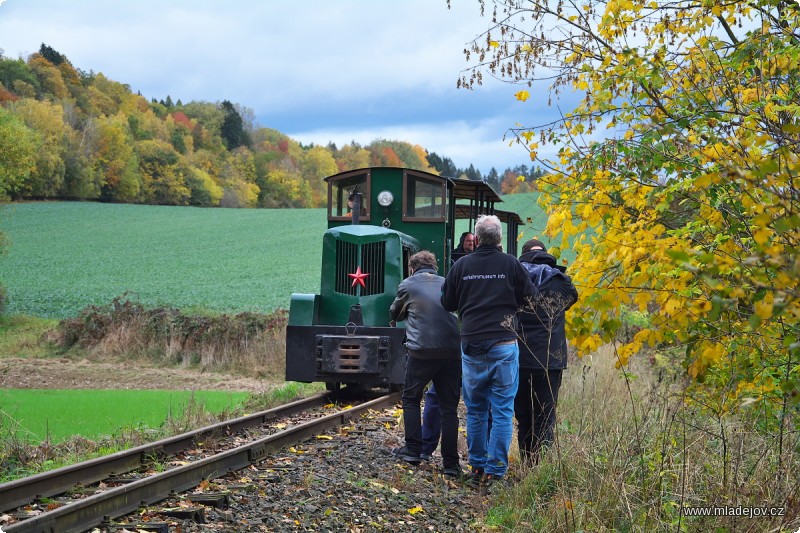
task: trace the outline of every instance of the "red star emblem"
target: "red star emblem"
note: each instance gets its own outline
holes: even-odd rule
[[[362,273],[359,265],[356,271],[356,273],[346,274],[353,279],[351,287],[355,287],[358,282],[362,287],[366,288],[364,279],[370,275],[369,273]]]

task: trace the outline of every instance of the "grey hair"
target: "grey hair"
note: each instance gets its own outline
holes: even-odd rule
[[[501,223],[498,217],[494,215],[482,215],[478,217],[475,226],[475,234],[479,245],[485,245],[487,244],[496,246],[502,243],[502,228]]]

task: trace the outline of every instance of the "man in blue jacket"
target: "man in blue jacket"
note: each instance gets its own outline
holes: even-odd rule
[[[514,256],[503,253],[498,247],[502,241],[502,228],[500,220],[495,215],[482,215],[475,224],[476,250],[455,262],[448,274],[442,288],[442,306],[449,311],[458,311],[461,320],[462,386],[464,402],[467,409],[467,440],[471,470],[470,482],[474,484],[489,483],[504,479],[508,466],[508,451],[512,437],[513,419],[513,404],[518,386],[519,349],[516,340],[516,314],[536,293],[527,272]],[[492,427],[487,444],[488,419],[491,407]]]
[[[520,337],[523,341],[520,350],[520,380],[515,402],[515,415],[518,425],[518,440],[521,459],[528,464],[538,464],[542,447],[552,443],[556,417],[556,407],[563,371],[567,365],[567,344],[565,330],[565,312],[578,300],[578,293],[564,267],[556,264],[555,257],[547,253],[545,245],[540,240],[532,239],[523,245],[520,261],[541,295],[519,314]]]
[[[419,464],[422,444],[422,431],[420,405],[425,387],[432,381],[436,389],[441,415],[441,450],[444,475],[460,478],[461,472],[457,448],[458,432],[458,417],[457,410],[460,394],[461,369],[459,332],[456,317],[441,306],[440,298],[444,278],[437,275],[437,263],[435,255],[427,251],[420,251],[409,258],[409,268],[411,275],[398,286],[397,294],[389,310],[391,321],[406,321],[406,346],[408,351],[404,389],[402,399],[406,446],[393,450],[394,455],[411,464]]]

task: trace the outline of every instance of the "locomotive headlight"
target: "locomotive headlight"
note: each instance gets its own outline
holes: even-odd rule
[[[387,207],[391,205],[393,201],[393,196],[391,192],[387,191],[381,191],[378,195],[377,199],[379,204],[384,207]]]

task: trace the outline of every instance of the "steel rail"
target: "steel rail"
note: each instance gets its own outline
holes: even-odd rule
[[[97,494],[76,502],[5,527],[4,533],[61,533],[82,532],[115,518],[132,512],[138,508],[163,500],[175,492],[181,492],[196,486],[206,479],[212,479],[243,468],[264,458],[267,454],[343,424],[369,410],[386,408],[400,400],[401,393],[395,392],[365,403],[294,427],[216,455]]]
[[[8,511],[39,499],[62,494],[79,485],[87,485],[98,482],[111,476],[127,473],[140,467],[148,458],[160,454],[172,454],[191,447],[195,444],[222,432],[236,432],[242,429],[259,425],[284,416],[288,416],[315,407],[323,405],[329,401],[329,394],[319,394],[314,396],[253,414],[209,426],[119,452],[6,483],[0,484],[0,512]]]

